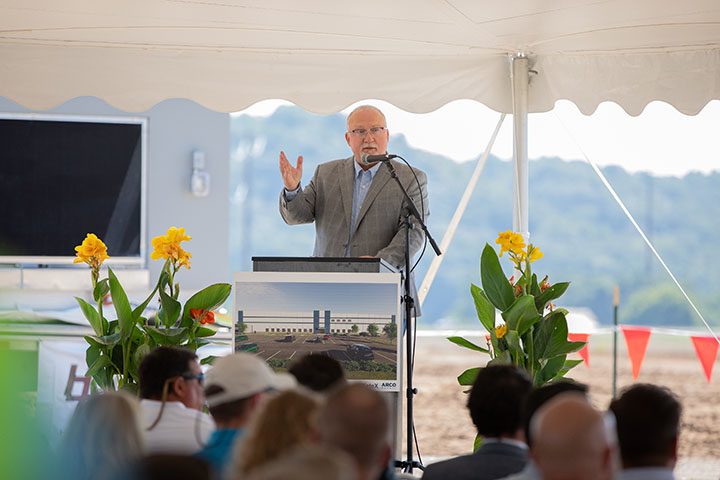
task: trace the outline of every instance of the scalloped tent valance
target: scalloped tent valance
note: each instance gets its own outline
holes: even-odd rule
[[[684,113],[695,114],[711,99],[720,99],[720,4],[715,0],[560,0],[537,2],[509,2],[505,0],[426,0],[307,2],[288,0],[125,0],[120,2],[33,0],[6,0],[0,7],[0,94],[31,109],[48,109],[77,96],[96,96],[125,111],[143,111],[168,98],[188,98],[216,111],[234,112],[265,98],[284,98],[318,114],[338,111],[361,98],[379,98],[412,112],[429,112],[457,98],[475,99],[500,112],[513,112],[509,57],[524,52],[530,59],[533,73],[529,90],[528,111],[549,111],[558,99],[570,99],[585,113],[592,113],[601,101],[614,101],[635,116],[653,99],[668,102]]]

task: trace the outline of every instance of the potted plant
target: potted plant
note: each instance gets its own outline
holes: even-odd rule
[[[487,343],[485,347],[473,343],[462,337],[449,337],[450,341],[460,346],[488,354],[491,358],[488,364],[513,364],[527,371],[536,387],[561,378],[582,360],[567,360],[567,354],[580,350],[586,342],[568,342],[567,310],[555,307],[552,302],[559,298],[569,288],[569,282],[550,283],[546,275],[540,282],[532,271],[532,264],[543,257],[543,253],[533,244],[526,244],[521,234],[510,231],[499,233],[496,243],[500,245],[499,255],[488,243],[484,248],[481,257],[481,288],[474,284],[470,288],[479,321],[486,331]],[[461,386],[471,386],[474,382],[480,367],[465,370],[457,379]],[[499,259],[506,251],[518,276],[517,282],[514,275],[508,278],[503,271]],[[498,322],[497,311],[502,320]]]
[[[150,258],[154,260],[164,259],[165,263],[153,290],[141,304],[132,308],[125,291],[112,269],[107,269],[107,278],[100,278],[102,264],[108,258],[106,245],[95,235],[90,232],[76,249],[75,263],[86,263],[91,269],[92,294],[93,304],[76,296],[77,302],[95,334],[84,337],[89,346],[86,352],[87,375],[91,376],[96,386],[104,390],[125,389],[136,393],[138,384],[138,368],[144,355],[156,346],[167,345],[184,347],[194,351],[206,344],[216,331],[208,325],[215,323],[214,310],[224,303],[231,291],[231,285],[227,283],[213,284],[195,293],[183,304],[179,301],[180,285],[176,281],[176,275],[181,268],[190,268],[191,254],[182,248],[181,243],[191,239],[182,228],[170,227],[165,234],[152,239],[153,251]],[[159,308],[155,316],[147,316],[145,312],[149,304],[155,298],[159,298]],[[116,318],[109,320],[108,309],[104,308],[108,295],[114,308]]]

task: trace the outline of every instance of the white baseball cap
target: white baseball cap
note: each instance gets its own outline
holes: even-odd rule
[[[229,402],[249,397],[255,394],[271,390],[285,390],[293,388],[298,384],[292,375],[285,373],[276,373],[261,359],[251,354],[243,352],[239,352],[217,359],[206,375],[204,385],[206,389],[211,386],[221,387],[223,391],[210,395],[206,395],[208,407],[214,407]]]

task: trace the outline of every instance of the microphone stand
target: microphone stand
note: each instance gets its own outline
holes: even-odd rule
[[[429,241],[437,256],[443,254],[428,230],[422,216],[400,181],[394,167],[390,161],[385,161],[388,171],[397,184],[404,196],[407,206],[403,213],[403,223],[406,227],[405,234],[405,260],[404,293],[403,299],[405,310],[406,333],[407,385],[406,389],[407,411],[406,424],[407,444],[406,461],[395,461],[395,466],[402,468],[404,472],[412,473],[414,468],[425,469],[422,465],[413,459],[414,432],[413,419],[413,399],[418,390],[413,387],[412,377],[413,377],[412,325],[411,319],[415,303],[415,299],[411,296],[410,271],[410,241],[409,236],[410,230],[414,227],[411,221],[411,215],[415,218]]]

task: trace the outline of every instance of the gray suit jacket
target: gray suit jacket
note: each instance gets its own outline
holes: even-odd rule
[[[391,177],[386,166],[381,164],[373,179],[358,216],[357,225],[350,236],[350,230],[355,172],[353,163],[354,159],[350,158],[321,163],[316,170],[310,183],[302,189],[292,201],[287,201],[284,194],[280,193],[280,213],[287,224],[301,224],[315,222],[316,232],[314,255],[324,257],[344,257],[348,240],[350,244],[350,257],[376,256],[399,268],[404,266],[405,235],[401,223],[405,200],[398,186]],[[409,167],[401,163],[392,161],[400,180],[420,212],[422,212],[421,198],[426,218],[428,214],[427,179],[424,172],[414,169],[419,185]],[[418,227],[410,230],[410,251],[412,259],[422,245],[424,238],[423,231]]]
[[[422,478],[424,480],[491,480],[503,478],[514,473],[520,472],[524,467],[528,459],[528,454],[526,450],[516,446],[493,442],[481,446],[475,453],[432,464],[428,466]]]

